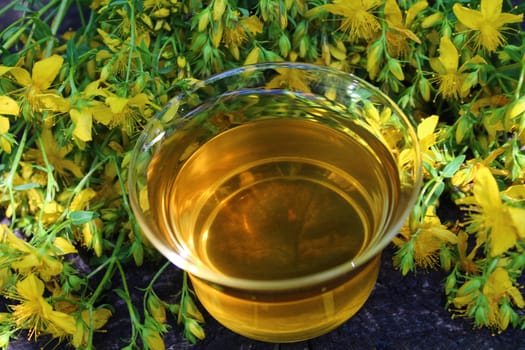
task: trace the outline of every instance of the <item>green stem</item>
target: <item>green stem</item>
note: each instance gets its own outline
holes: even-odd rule
[[[432,203],[429,202],[435,197],[434,195],[443,181],[443,177],[438,177],[432,179],[426,184],[421,192],[423,199],[421,203],[421,210],[420,215],[419,222],[423,222],[428,208]],[[427,191],[430,187],[430,191],[428,193]]]
[[[131,341],[134,343],[138,336],[136,323],[140,326],[140,322],[138,317],[135,312],[135,309],[132,303],[131,298],[128,298],[124,300],[127,306],[130,317],[131,323]],[[122,284],[124,291],[127,296],[131,296],[130,295],[129,289],[127,284],[125,272],[121,264],[117,260],[117,267],[121,276]]]
[[[46,193],[41,208],[40,208],[38,224],[39,224],[39,233],[45,233],[45,229],[43,223],[43,217],[47,204],[51,202],[55,196],[56,190],[60,189],[53,175],[53,165],[49,161],[46,151],[46,146],[43,141],[41,133],[38,133],[36,140],[39,148],[40,148],[43,159],[45,165],[45,169],[47,174]]]
[[[16,173],[25,148],[28,132],[29,127],[25,127],[21,138],[19,142],[15,156],[11,165],[11,169],[8,176],[7,181],[7,186],[9,194],[10,202],[12,209],[12,215],[10,225],[11,229],[16,221],[16,214],[15,205],[16,205],[14,197],[13,184]]]
[[[521,68],[520,73],[515,91],[515,100],[518,100],[520,97],[522,88],[524,83],[525,77],[525,64],[523,63],[521,63]]]
[[[132,3],[130,7],[130,37],[129,50],[127,66],[126,76],[125,80],[127,84],[130,80],[130,76],[132,69],[133,54],[136,47],[135,42],[136,38],[135,37],[135,7],[133,3]]]
[[[51,55],[54,44],[56,34],[58,33],[59,28],[63,21],[65,17],[70,6],[69,0],[62,0],[58,8],[58,12],[52,22],[51,31],[53,37],[48,40],[47,43],[45,55],[47,57]]]
[[[143,305],[144,309],[146,309],[147,295],[149,293],[154,293],[154,285],[167,268],[173,264],[169,261],[166,261],[162,267],[154,274],[145,290],[145,296],[143,300]]]
[[[71,225],[71,221],[69,220],[64,220],[58,224],[51,226],[52,228],[52,230],[48,232],[48,237],[53,237],[52,239],[61,231]]]
[[[92,175],[101,167],[107,162],[108,156],[100,161],[94,164],[84,176],[78,183],[73,190],[73,194],[77,195],[80,191],[91,178]],[[59,220],[64,218],[70,213],[69,209],[69,205],[70,205],[74,198],[74,196],[71,196],[67,203],[67,210],[64,210],[59,219]]]
[[[12,8],[16,6],[19,2],[19,0],[15,0],[10,3],[6,5],[1,9],[0,10],[0,16],[5,14],[6,13]]]
[[[524,63],[518,62],[516,63],[498,67],[495,67],[494,71],[500,73],[498,72],[503,72],[516,69],[518,68],[522,68]]]
[[[108,265],[103,277],[96,289],[88,300],[87,305],[93,306],[98,299],[101,294],[105,289],[107,284],[111,279],[116,265],[121,272],[123,285],[127,289],[126,281],[122,272],[122,268],[118,260],[118,254],[125,238],[125,232],[121,231],[119,235],[111,256],[110,258],[100,265],[97,271],[101,270],[102,266]],[[91,330],[88,337],[88,348],[92,348],[93,335],[93,331]],[[129,293],[126,289],[126,292],[129,296]],[[90,276],[94,275],[91,272]],[[133,328],[134,331],[134,325]]]
[[[94,304],[95,302],[103,291],[105,289],[106,283],[108,283],[112,277],[115,265],[118,263],[118,254],[126,236],[126,232],[122,229],[118,237],[113,250],[112,255],[108,258],[109,264],[101,281],[91,296],[89,300],[89,304]]]
[[[166,261],[163,266],[159,269],[159,271],[155,273],[155,274],[152,278],[147,287],[147,289],[153,289],[153,286],[163,273],[168,267],[172,265],[173,264],[169,261]]]
[[[18,42],[20,37],[25,31],[28,27],[34,24],[32,20],[29,20],[21,26],[12,36],[11,34],[9,38],[2,46],[2,51],[8,51],[14,44]],[[49,11],[53,9],[56,5],[57,1],[50,1],[47,5],[43,7],[38,11],[36,13],[34,17],[39,18]]]
[[[136,232],[137,228],[137,225],[135,225],[135,217],[130,205],[127,194],[128,193],[126,185],[121,173],[121,169],[118,165],[118,163],[114,157],[112,157],[114,164],[115,162],[115,167],[117,174],[117,176],[122,193],[122,201],[130,222],[132,223],[131,225],[134,235],[137,240],[141,241],[141,236],[140,232]]]

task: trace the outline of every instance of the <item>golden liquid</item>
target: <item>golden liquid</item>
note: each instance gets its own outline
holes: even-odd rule
[[[248,122],[228,126],[228,130],[197,146],[194,140],[205,131],[193,131],[169,141],[154,160],[148,179],[148,189],[153,216],[164,236],[199,265],[220,275],[263,282],[313,276],[351,261],[377,239],[376,234],[384,229],[389,216],[396,204],[399,188],[396,166],[386,148],[365,130],[350,123],[346,123],[328,110],[317,111],[312,119],[308,114],[311,106],[290,100],[282,105],[293,109],[293,118],[272,119],[275,114],[268,102],[262,103]],[[316,336],[334,328],[353,315],[367,299],[376,281],[379,263],[379,255],[360,267],[331,281],[316,282],[283,290],[241,290],[209,284],[191,275],[196,293],[204,306],[217,320],[238,333],[257,339],[276,342],[298,341]],[[327,121],[334,122],[336,126],[326,127]]]

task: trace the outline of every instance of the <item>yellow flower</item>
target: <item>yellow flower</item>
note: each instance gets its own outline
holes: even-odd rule
[[[474,260],[475,260],[476,254],[479,247],[475,247],[467,253],[468,249],[468,239],[469,235],[463,231],[458,232],[458,239],[457,245],[459,256],[459,266],[461,271],[469,275],[476,273],[479,269]]]
[[[525,306],[525,302],[519,289],[513,285],[508,272],[504,267],[497,267],[489,276],[482,289],[483,294],[487,297],[488,305],[486,318],[487,316],[488,325],[503,330],[507,328],[510,320],[508,314],[502,314],[500,311],[500,306],[504,298],[509,298],[518,308],[522,308]]]
[[[307,73],[294,69],[289,69],[285,70],[279,69],[275,70],[280,74],[273,78],[266,84],[265,89],[280,89],[285,88],[291,90],[296,90],[304,92],[310,92],[309,82],[310,78],[309,78]]]
[[[406,58],[410,50],[409,39],[419,44],[422,43],[418,36],[409,29],[413,21],[419,12],[425,9],[428,5],[427,1],[418,1],[411,6],[406,13],[405,19],[403,20],[402,12],[398,5],[396,0],[387,0],[384,9],[384,14],[389,30],[386,34],[388,49],[390,55],[399,58]]]
[[[438,75],[431,80],[439,84],[438,91],[444,98],[457,98],[467,96],[472,86],[469,84],[464,84],[469,74],[466,70],[469,63],[481,63],[485,61],[479,56],[475,56],[459,67],[459,53],[449,37],[445,35],[440,38],[440,45],[439,49],[440,53],[439,57],[430,58],[429,62],[431,67]]]
[[[155,295],[154,294],[150,294],[147,300],[147,304],[148,310],[155,321],[162,324],[166,322],[166,309],[164,305],[160,299]]]
[[[97,115],[102,113],[106,113],[107,107],[103,102],[96,99],[98,97],[107,97],[111,95],[110,92],[100,87],[102,81],[96,80],[88,84],[80,94],[76,98],[69,112],[71,119],[74,125],[73,135],[77,141],[80,141],[80,147],[84,143],[92,140],[92,135],[93,115]]]
[[[154,113],[148,106],[153,104],[145,93],[139,93],[131,97],[121,97],[109,94],[105,99],[105,104],[101,104],[93,105],[85,110],[83,117],[92,117],[98,122],[106,126],[111,129],[115,128],[119,128],[126,134],[131,135],[142,122],[150,117]],[[87,130],[82,131],[87,134]],[[90,126],[85,125],[86,128]]]
[[[414,240],[413,254],[416,265],[420,266],[426,269],[432,268],[439,263],[439,254],[440,250],[444,245],[457,243],[457,236],[441,223],[440,218],[436,215],[434,206],[429,206],[425,215],[423,222],[416,225],[416,227],[410,227],[410,225],[405,225],[400,232],[400,236],[393,241],[396,245],[400,246],[411,239],[412,235]],[[409,272],[404,270],[404,273]]]
[[[73,136],[77,138],[80,142],[87,142],[92,140],[92,110],[88,107],[83,107],[76,109],[72,109],[69,111],[70,115],[72,121],[75,126],[73,132]]]
[[[9,153],[11,152],[11,146],[12,142],[7,136],[10,126],[10,119],[4,115],[18,116],[20,111],[18,103],[10,97],[5,95],[1,95],[0,98],[0,147],[4,152]]]
[[[75,332],[76,328],[73,316],[54,310],[52,306],[44,299],[43,295],[45,290],[44,282],[33,274],[29,274],[26,278],[16,283],[15,288],[15,292],[9,294],[10,298],[19,302],[17,305],[11,305],[12,313],[12,318],[17,326],[22,329],[27,329],[29,332],[29,338],[36,337],[41,333],[47,333],[57,337],[62,337]]]
[[[523,21],[523,14],[517,15],[506,13],[502,13],[502,0],[481,0],[480,10],[475,10],[464,7],[457,3],[453,5],[453,12],[461,23],[475,32],[474,37],[476,49],[482,48],[489,52],[495,52],[498,47],[506,42],[502,32],[510,28],[506,24],[519,23]]]
[[[5,208],[5,216],[11,218],[15,213],[20,212],[34,214],[41,206],[43,199],[41,188],[29,188],[24,191],[17,191],[13,193],[14,197],[14,201],[11,201],[10,197],[4,193],[0,198],[0,202]],[[22,161],[20,163],[20,172],[15,173],[13,179],[13,186],[23,186],[29,184],[37,184],[41,187],[45,186],[47,182],[47,178],[39,171],[36,172],[33,164]],[[8,174],[5,175],[7,178]]]
[[[349,41],[356,42],[362,39],[365,40],[371,40],[377,35],[381,28],[381,26],[376,16],[370,13],[382,4],[382,0],[355,0],[351,1],[345,0],[334,0],[332,4],[323,5],[320,7],[333,14],[343,16],[344,18],[339,29],[348,34]]]
[[[59,146],[50,128],[43,128],[41,134],[42,141],[45,149],[45,156],[56,172],[64,177],[70,174],[74,175],[77,179],[83,177],[83,173],[81,167],[72,160],[66,158],[72,149],[72,146]],[[45,165],[44,156],[41,149],[32,148],[24,153],[24,158],[26,161],[35,162],[40,165]]]
[[[525,239],[525,208],[513,207],[502,202],[497,182],[487,167],[483,166],[477,169],[473,187],[473,196],[456,200],[457,204],[467,205],[471,212],[467,230],[477,234],[477,246],[481,246],[484,242],[489,245],[489,251],[491,256],[496,256],[505,252],[512,248],[516,245],[517,241]]]
[[[103,242],[101,237],[101,233],[103,226],[103,222],[100,218],[96,218],[83,224],[81,229],[82,235],[81,239],[84,245],[89,248],[92,248],[97,256],[100,257],[103,251]]]
[[[425,160],[430,163],[434,163],[435,159],[435,155],[431,148],[435,145],[437,139],[436,130],[439,120],[439,116],[433,115],[428,117],[421,120],[417,127],[417,134],[421,149]]]
[[[439,150],[434,146],[437,141],[438,131],[436,131],[439,120],[439,116],[433,115],[421,120],[417,127],[417,135],[420,145],[420,147],[424,162],[432,166],[437,162],[436,158],[440,155],[438,155]],[[402,171],[408,166],[409,168],[413,162],[416,155],[413,149],[405,149],[400,152],[398,159],[398,168]],[[428,175],[428,170],[424,167],[423,171]],[[395,145],[395,143],[391,143],[391,145]]]
[[[151,39],[147,31],[141,33],[135,37],[132,37],[136,40],[131,44],[131,38],[129,34],[129,26],[128,15],[126,11],[122,8],[122,19],[124,20],[120,27],[124,33],[121,35],[128,39],[122,40],[116,36],[106,32],[100,28],[97,28],[97,32],[108,49],[100,49],[96,55],[96,62],[104,64],[100,79],[104,81],[113,76],[122,75],[126,74],[127,69],[137,69],[137,61],[138,55],[137,50],[133,50],[132,55],[133,60],[129,61],[129,50],[130,46],[140,46],[149,47],[150,45]]]
[[[32,70],[31,74],[25,69],[18,67],[12,67],[0,66],[0,76],[8,73],[12,75],[15,82],[24,87],[24,102],[30,106],[32,111],[42,112],[46,111],[61,112],[66,112],[69,108],[69,102],[54,90],[50,88],[62,67],[63,58],[57,55],[53,55],[35,63]]]
[[[165,345],[164,340],[160,333],[157,329],[151,327],[149,328],[144,328],[142,334],[142,338],[146,350],[162,350],[166,349]]]
[[[233,14],[234,18],[229,17],[225,28],[223,37],[222,39],[225,45],[230,51],[236,60],[239,60],[240,56],[239,47],[248,40],[248,32],[252,34],[262,33],[263,28],[263,24],[256,15],[245,17],[239,20],[239,14],[237,11]]]
[[[77,321],[76,330],[72,338],[72,344],[77,348],[79,348],[86,345],[88,341],[90,331],[90,327],[91,323],[89,310],[83,310],[81,313],[81,320]],[[104,308],[93,310],[92,314],[93,330],[98,330],[105,325],[112,314],[111,310]]]
[[[9,257],[3,257],[0,261],[3,264],[9,264],[10,267],[21,274],[27,274],[33,272],[37,272],[43,280],[48,281],[53,277],[61,273],[63,269],[63,264],[57,257],[67,254],[75,253],[76,249],[68,242],[63,238],[59,237],[55,239],[51,247],[43,251],[39,248],[34,246],[22,239],[17,237],[6,225],[0,225],[0,242],[5,245],[10,252]]]

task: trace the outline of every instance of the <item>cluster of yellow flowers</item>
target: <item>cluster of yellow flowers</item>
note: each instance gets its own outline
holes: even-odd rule
[[[0,207],[5,222],[0,227],[0,292],[9,309],[0,315],[0,348],[6,347],[11,336],[26,329],[31,337],[47,334],[79,347],[92,348],[94,330],[101,328],[111,315],[111,307],[99,304],[115,271],[126,281],[122,264],[141,265],[146,257],[160,259],[142,237],[128,204],[125,185],[129,153],[141,128],[168,100],[196,80],[239,65],[270,61],[300,61],[329,66],[365,78],[385,91],[414,119],[424,154],[424,187],[405,227],[394,242],[397,247],[395,263],[404,274],[419,268],[442,268],[447,274],[445,289],[451,313],[471,318],[476,326],[505,330],[509,325],[525,327],[524,301],[517,282],[525,267],[525,37],[521,29],[525,5],[507,0],[440,1],[412,0],[152,0],[92,0],[87,8],[79,8],[77,24],[68,31],[61,27],[72,1],[50,0],[44,5],[35,0],[20,8],[27,14],[16,18],[0,32]],[[134,329],[128,342],[152,349],[163,349],[162,335],[166,330],[166,309],[184,325],[186,337],[192,341],[204,337],[201,314],[196,309],[186,282],[176,303],[161,300],[152,289],[158,274],[144,290],[144,319],[129,307]],[[90,273],[78,271],[70,256],[78,256],[80,250],[89,254]],[[130,292],[124,287],[117,293],[130,306]],[[452,217],[445,215],[445,208],[459,209]]]

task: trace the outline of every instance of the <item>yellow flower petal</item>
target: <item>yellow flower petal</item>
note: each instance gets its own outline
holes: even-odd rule
[[[435,142],[435,138],[434,132],[437,126],[439,120],[439,116],[435,115],[429,117],[422,120],[417,127],[417,135],[420,142],[421,148],[423,152],[427,151]]]
[[[497,18],[501,14],[502,4],[502,0],[482,0],[480,5],[481,13],[485,18]]]
[[[4,95],[0,96],[0,114],[18,116],[19,112],[19,108],[18,104],[15,100],[8,96]]]
[[[504,24],[517,23],[521,23],[523,20],[523,14],[518,15],[507,13],[501,13],[498,17],[496,22],[500,27],[504,25]]]
[[[245,65],[257,63],[259,62],[259,56],[260,48],[257,46],[253,48],[247,56],[244,63]]]
[[[34,84],[41,90],[48,89],[58,74],[61,68],[63,62],[63,58],[57,55],[53,55],[43,60],[39,61],[35,63],[32,72],[32,79]]]
[[[384,14],[386,19],[391,22],[395,25],[399,26],[403,26],[403,19],[401,10],[398,5],[396,0],[387,0],[384,7]]]
[[[111,96],[106,98],[106,103],[110,108],[111,112],[115,114],[120,113],[121,113],[128,103],[129,100],[127,98],[123,98],[115,96]]]
[[[525,237],[525,208],[523,208],[507,206],[507,211],[509,215],[511,221],[515,228],[516,232],[516,233],[520,238],[524,239]],[[507,233],[510,234],[512,233]]]
[[[525,306],[525,301],[519,289],[515,287],[511,287],[507,292],[511,297],[514,304],[519,308],[524,308]]]
[[[16,283],[16,289],[18,294],[24,299],[31,300],[42,296],[44,292],[44,282],[39,279],[35,274],[31,273],[24,279]]]
[[[481,25],[480,20],[482,18],[479,11],[478,11],[461,6],[458,2],[453,5],[453,11],[455,15],[461,23],[471,29],[475,30],[479,30]]]
[[[59,249],[63,255],[68,254],[76,253],[77,249],[68,241],[65,238],[61,237],[57,237],[53,243],[55,247],[59,248]]]
[[[3,134],[7,133],[9,130],[10,125],[10,121],[9,118],[5,117],[0,115],[0,135]]]
[[[59,330],[54,330],[53,334],[55,335],[67,335],[67,334],[71,335],[75,334],[76,330],[76,322],[74,317],[65,313],[53,310],[47,315],[50,321],[51,321],[53,325],[59,328]]]
[[[406,13],[405,24],[406,27],[409,27],[412,22],[417,15],[417,14],[423,10],[428,7],[428,2],[424,0],[417,2],[410,7]]]
[[[13,68],[8,71],[13,75],[13,76],[18,83],[23,86],[30,86],[32,83],[32,81],[30,73],[26,70],[22,68],[18,67],[13,67]]]
[[[440,54],[439,59],[446,71],[447,72],[456,72],[458,68],[459,58],[458,52],[455,46],[451,40],[448,36],[443,36],[440,40]]]
[[[510,186],[505,190],[501,193],[504,195],[508,197],[512,200],[518,201],[523,200],[525,200],[525,184],[520,184],[522,185],[516,185]]]
[[[93,189],[88,187],[82,190],[75,196],[70,205],[70,210],[73,211],[77,211],[85,209],[85,208],[89,201],[95,197],[96,193]]]
[[[43,94],[38,96],[38,100],[42,105],[45,110],[49,110],[64,113],[69,111],[70,105],[67,99],[61,96],[54,94]]]
[[[477,172],[473,189],[473,193],[476,200],[483,209],[488,212],[497,211],[501,208],[502,204],[500,197],[499,190],[497,183],[490,171],[487,167],[480,167]]]
[[[73,131],[73,135],[82,141],[87,142],[92,140],[92,115],[89,109],[83,109],[79,110],[73,109],[69,111],[72,120],[75,126]]]
[[[517,241],[517,235],[515,231],[515,228],[508,212],[504,210],[485,209],[488,210],[485,214],[488,219],[486,223],[490,225],[490,252],[491,256],[497,256],[507,251],[515,246]]]
[[[12,150],[12,146],[10,142],[3,137],[1,138],[0,139],[0,147],[5,153],[10,154]]]
[[[142,108],[151,103],[148,97],[145,93],[140,93],[136,95],[130,98],[128,102],[129,105],[136,106]]]
[[[241,20],[242,25],[246,27],[246,29],[252,33],[253,34],[261,33],[263,30],[263,24],[257,16],[253,15]]]

